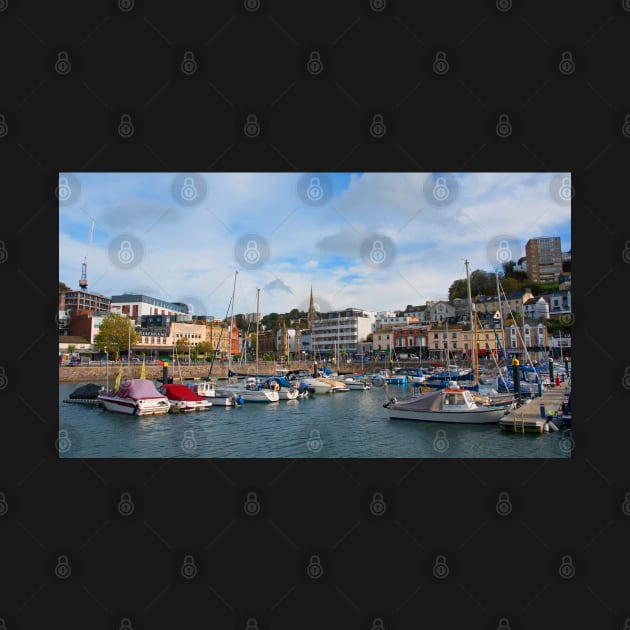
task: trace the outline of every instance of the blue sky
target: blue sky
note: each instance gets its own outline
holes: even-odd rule
[[[108,296],[136,291],[164,299],[191,304],[195,313],[225,317],[237,269],[234,312],[256,312],[256,288],[260,289],[260,312],[285,312],[295,307],[306,309],[311,285],[320,310],[354,307],[377,311],[395,310],[447,297],[450,283],[465,276],[465,259],[471,268],[495,271],[503,260],[522,257],[527,239],[544,236],[561,236],[563,252],[571,248],[571,177],[564,173],[60,173],[59,279],[77,289],[88,240],[90,217],[95,221],[87,267],[88,289]]]

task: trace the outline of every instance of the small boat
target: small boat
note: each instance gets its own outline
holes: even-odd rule
[[[264,388],[262,384],[258,383],[255,377],[248,377],[246,380],[235,384],[228,384],[217,390],[217,394],[233,393],[242,398],[246,402],[276,402],[281,399],[277,390]]]
[[[185,383],[185,386],[189,388],[194,393],[205,398],[215,406],[232,407],[243,403],[244,399],[233,392],[227,392],[223,394],[218,392],[210,381],[194,381],[196,382]]]
[[[332,389],[332,385],[324,380],[310,376],[301,377],[301,381],[306,384],[308,388],[312,389],[311,393],[315,394],[326,393],[330,393]]]
[[[168,413],[170,409],[170,402],[166,396],[158,391],[153,382],[143,379],[129,379],[122,382],[118,390],[100,393],[97,398],[108,411],[137,416],[160,415]]]
[[[476,424],[496,424],[507,412],[506,408],[477,405],[474,401],[470,391],[454,386],[444,389],[420,394],[401,400],[393,398],[382,406],[389,410],[389,419],[403,419],[435,422]]]
[[[350,390],[346,383],[332,378],[326,377],[318,377],[317,381],[319,380],[330,385],[331,389],[330,388],[331,393],[346,392]]]
[[[68,398],[63,400],[63,402],[68,403],[90,404],[95,405],[101,405],[101,401],[98,400],[98,395],[104,391],[104,387],[101,385],[93,383],[89,383],[78,387],[70,394]]]
[[[372,386],[368,379],[361,377],[356,378],[349,376],[350,377],[345,377],[343,381],[347,387],[351,390],[361,390],[366,391],[371,390]]]
[[[284,376],[276,376],[266,379],[264,387],[278,392],[280,400],[293,400],[299,397],[300,392],[298,387],[293,384]]]
[[[403,368],[396,368],[394,371],[394,375],[399,376],[407,376],[407,381],[413,384],[417,384],[424,383],[426,379],[426,376],[421,368],[417,367],[407,367]]]
[[[158,387],[158,391],[166,396],[170,403],[170,412],[175,413],[199,410],[209,410],[212,406],[212,402],[208,399],[193,392],[190,388],[185,385],[179,384],[162,384]]]

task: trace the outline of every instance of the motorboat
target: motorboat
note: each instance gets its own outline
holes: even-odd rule
[[[234,392],[219,393],[212,382],[208,381],[193,381],[195,382],[184,383],[192,392],[207,399],[214,406],[232,407],[243,403],[244,399]]]
[[[305,383],[308,387],[312,389],[312,393],[316,394],[323,393],[330,393],[332,389],[332,385],[324,380],[310,376],[303,376],[300,380]]]
[[[69,396],[68,398],[63,400],[63,402],[68,403],[88,404],[97,406],[101,406],[101,401],[98,400],[98,395],[103,392],[105,388],[101,385],[93,383],[89,383],[77,387]]]
[[[168,414],[170,408],[170,402],[167,396],[159,392],[152,381],[144,379],[131,379],[122,381],[118,390],[103,392],[96,396],[106,410],[123,414],[140,416]]]
[[[280,400],[293,400],[299,397],[300,392],[298,386],[292,383],[284,376],[276,376],[266,379],[264,387],[278,392]]]
[[[368,379],[364,377],[360,377],[356,378],[351,376],[348,376],[343,379],[344,384],[351,390],[365,390],[363,391],[371,390],[372,386]]]
[[[208,410],[212,407],[212,402],[208,399],[193,392],[190,388],[185,385],[179,384],[161,384],[158,388],[159,392],[167,396],[170,402],[170,412],[174,413],[178,413],[197,410],[199,411]]]
[[[223,386],[217,390],[217,394],[233,393],[239,396],[246,402],[275,402],[280,400],[280,395],[276,390],[263,387],[263,385],[257,381],[256,377],[249,377],[245,380],[234,384],[228,384]]]
[[[420,384],[425,382],[426,376],[421,368],[417,367],[402,367],[394,369],[394,375],[399,376],[406,376],[408,382],[414,384]]]
[[[333,378],[325,377],[318,377],[317,380],[319,380],[330,385],[331,387],[331,393],[346,392],[350,390],[347,384],[342,381],[337,380]]]
[[[456,386],[452,386],[445,389],[423,393],[400,400],[394,397],[382,406],[388,410],[390,419],[403,419],[436,422],[474,424],[495,424],[509,411],[504,408],[476,404],[470,391]]]

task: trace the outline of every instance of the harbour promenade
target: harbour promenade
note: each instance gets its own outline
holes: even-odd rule
[[[106,381],[108,370],[110,379],[115,379],[120,369],[121,363],[110,363],[108,369],[106,365],[91,364],[93,365],[59,366],[59,382],[73,382]],[[256,369],[255,363],[239,364],[232,364],[232,371],[243,374],[250,373],[256,373],[274,375],[278,369],[298,370],[303,369],[313,372],[313,363],[302,362],[268,362],[260,361]],[[177,379],[181,376],[185,379],[194,378],[207,378],[210,368],[210,364],[190,365],[175,365],[168,363],[168,376]],[[372,362],[344,364],[339,368],[338,373],[342,375],[360,372],[371,372],[390,367],[387,362],[380,361]],[[123,363],[123,378],[139,378],[143,366],[139,363],[133,361],[131,365]],[[157,365],[146,365],[146,378],[153,380],[158,380],[162,378],[163,366]],[[212,368],[212,377],[217,378],[227,378],[227,365],[222,366],[216,362]],[[415,366],[418,362],[395,362],[395,367]],[[318,362],[318,367],[324,367],[323,363]],[[333,369],[333,364],[327,364]]]

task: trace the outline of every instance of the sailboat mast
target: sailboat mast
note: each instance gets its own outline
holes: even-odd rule
[[[232,366],[232,354],[231,350],[232,344],[232,332],[234,317],[234,300],[238,270],[235,270],[235,274],[231,302],[231,308],[229,328],[228,358],[228,375],[231,370]]]
[[[257,288],[257,300],[256,323],[256,352],[255,356],[256,372],[258,375],[259,351],[259,321],[260,299],[260,290],[261,289]]]
[[[467,280],[467,293],[469,305],[469,309],[470,327],[472,335],[472,370],[475,377],[475,384],[477,384],[477,353],[476,330],[476,324],[471,294],[471,288],[469,268],[469,261],[465,260]]]
[[[497,292],[498,304],[499,320],[501,335],[503,338],[503,344],[505,344],[504,330],[502,313],[500,292],[499,277],[499,273],[497,269],[496,274],[496,280]],[[507,366],[507,361],[505,356],[505,352],[503,352],[504,357],[504,361]]]

